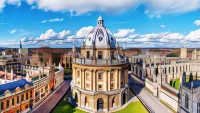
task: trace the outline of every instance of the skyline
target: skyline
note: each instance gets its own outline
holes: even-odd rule
[[[72,2],[63,2],[66,0],[57,0],[56,2],[53,0],[47,2],[47,0],[0,0],[0,28],[1,32],[0,39],[0,47],[19,47],[19,41],[22,40],[23,47],[37,47],[46,46],[58,48],[68,48],[72,47],[73,39],[76,39],[76,46],[80,46],[81,42],[87,35],[96,25],[98,16],[101,15],[104,19],[105,25],[114,35],[121,46],[124,45],[127,47],[141,48],[157,48],[161,47],[174,48],[185,47],[197,48],[200,40],[200,16],[197,15],[200,13],[200,0],[191,0],[190,2],[186,0],[182,1],[180,0],[176,1],[172,0],[168,1],[160,0],[143,0],[142,2],[138,0],[126,0],[121,3],[121,0],[105,2],[95,1],[95,2],[88,0],[81,4],[81,0],[76,0]]]

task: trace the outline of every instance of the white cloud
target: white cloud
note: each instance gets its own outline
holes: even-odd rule
[[[6,0],[7,3],[13,5],[17,5],[18,7],[21,6],[21,0]]]
[[[94,27],[93,26],[89,26],[87,27],[83,27],[79,30],[76,32],[76,36],[74,37],[79,38],[85,38]]]
[[[192,31],[187,35],[186,35],[185,39],[189,41],[200,41],[200,29],[194,31]]]
[[[40,23],[46,23],[46,20],[44,20]]]
[[[53,18],[55,19],[44,20],[40,23],[53,22],[60,22],[64,20],[63,18]]]
[[[9,32],[12,34],[16,33],[16,31],[18,30],[14,29]]]
[[[196,26],[200,26],[200,20],[197,20],[193,22]]]
[[[37,37],[36,40],[53,40],[66,38],[71,32],[72,31],[67,30],[69,31],[63,30],[62,32],[58,33],[57,33],[52,29],[50,29],[46,31],[46,33],[40,35],[40,37]]]
[[[30,0],[26,1],[30,4],[31,4],[35,3],[39,9],[55,11],[69,11],[73,10],[77,12],[77,14],[81,14],[83,13],[95,11],[99,11],[106,12],[106,11],[113,12],[122,12],[127,10],[132,9],[132,8],[137,6],[140,0],[109,0],[111,1],[103,0],[83,0],[63,0]]]
[[[135,31],[135,29],[118,29],[118,32],[115,34],[113,35],[117,38],[123,38],[128,36],[129,35],[133,34]]]
[[[48,20],[50,22],[60,22],[64,20],[63,18],[57,18]]]
[[[0,0],[0,13],[2,11],[5,6],[5,0]]]
[[[160,25],[160,27],[165,28],[167,26],[163,25]]]

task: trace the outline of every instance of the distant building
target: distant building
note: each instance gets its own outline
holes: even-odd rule
[[[180,99],[179,106],[180,106],[179,113],[200,113],[200,94],[199,96],[200,92],[200,80],[194,80],[190,82],[187,82],[186,84],[186,74],[184,74],[182,78],[182,84],[180,88],[180,96],[179,94]]]
[[[187,48],[181,48],[180,53],[180,58],[187,58]]]
[[[39,65],[37,66],[44,65],[54,65],[54,64],[58,66],[59,62],[64,68],[71,68],[72,55],[72,51],[71,49],[57,48],[41,47],[43,48],[38,48],[33,50],[32,53],[31,64],[34,65]]]
[[[0,84],[0,112],[3,113],[20,113],[24,112],[25,113],[29,111],[33,108],[37,106],[39,104],[55,89],[64,82],[64,69],[60,64],[59,67],[49,66],[43,67],[26,65],[22,65],[19,67],[14,66],[16,65],[8,65],[10,66],[6,66],[5,71],[1,71],[0,74],[0,81],[7,81],[5,82]],[[18,67],[20,71],[20,75],[19,75],[15,73],[12,69],[17,69]],[[9,72],[11,68],[11,73],[8,73]]]

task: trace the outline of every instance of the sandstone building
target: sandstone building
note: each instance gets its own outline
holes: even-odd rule
[[[97,25],[88,35],[83,42],[81,49],[81,55],[74,55],[72,67],[73,71],[71,86],[72,90],[72,94],[79,108],[86,110],[90,112],[98,112],[96,111],[106,112],[116,108],[118,108],[125,104],[129,100],[129,96],[128,77],[128,60],[121,54],[119,45],[116,40],[112,33],[104,26],[104,19],[100,16],[97,21]],[[75,53],[77,49],[73,48],[73,52]]]

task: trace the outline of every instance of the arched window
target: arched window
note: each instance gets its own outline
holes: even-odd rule
[[[78,103],[78,96],[76,92],[75,93],[75,102]]]
[[[85,100],[85,106],[88,106],[88,99],[86,95]]]
[[[115,97],[113,97],[112,102],[112,107],[115,107]]]
[[[188,109],[189,107],[189,99],[188,94],[185,94],[185,108]]]
[[[197,113],[200,113],[200,102],[198,102],[197,105]]]
[[[126,93],[124,91],[123,96],[123,106],[126,102]]]
[[[102,98],[99,98],[97,101],[97,111],[102,111],[104,107],[104,102]]]

